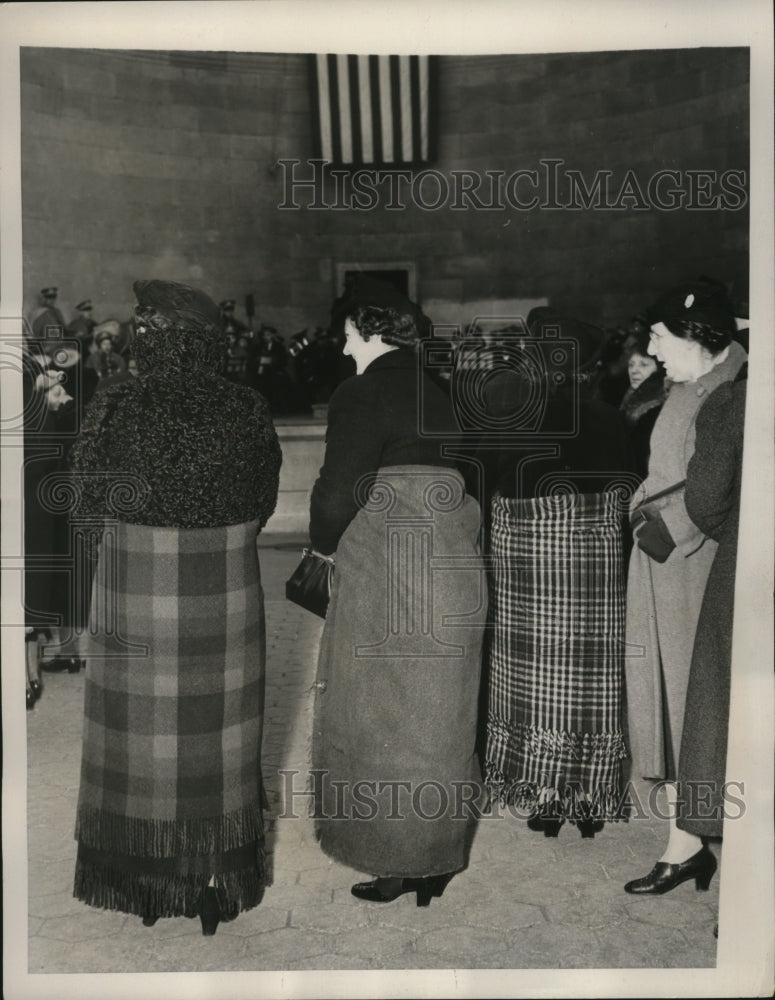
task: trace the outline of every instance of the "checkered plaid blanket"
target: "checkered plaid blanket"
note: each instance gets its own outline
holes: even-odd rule
[[[621,788],[621,762],[627,755],[621,725],[625,596],[622,567],[621,513],[615,493],[596,495],[555,496],[524,500],[493,498],[491,548],[494,562],[491,602],[493,625],[490,645],[486,775],[488,786],[502,800],[542,814],[556,808],[569,819],[617,819]]]
[[[194,915],[201,889],[213,875],[231,910],[247,909],[259,902],[264,879],[260,757],[263,706],[265,633],[256,541],[258,521],[224,527],[197,529],[158,528],[121,523],[106,526],[93,588],[89,634],[82,650],[87,658],[82,766],[76,832],[79,846],[74,895],[90,904],[142,915]]]

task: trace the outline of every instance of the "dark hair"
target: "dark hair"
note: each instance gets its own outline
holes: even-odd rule
[[[398,347],[414,347],[419,337],[414,318],[408,314],[399,314],[396,309],[371,306],[356,306],[347,316],[355,326],[363,340],[367,341],[373,336],[380,336],[385,344]]]
[[[687,319],[673,319],[663,322],[666,328],[677,337],[698,342],[703,347],[713,356],[720,354],[732,341],[736,332],[736,326],[734,318],[730,316],[727,321],[720,320],[713,324]]]
[[[634,355],[640,355],[644,357],[652,357],[648,352],[650,337],[650,331],[648,329],[635,332],[631,332],[628,336],[629,343],[625,345],[624,355],[627,361]]]

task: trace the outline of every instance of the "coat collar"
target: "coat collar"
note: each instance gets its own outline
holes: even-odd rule
[[[711,392],[724,382],[733,380],[742,366],[747,361],[747,355],[743,347],[737,341],[732,341],[729,346],[729,353],[725,360],[700,377],[696,382],[672,383],[671,388],[681,387],[688,392],[695,391],[697,396],[703,396]]]
[[[362,374],[366,374],[385,369],[410,369],[416,367],[417,359],[415,353],[412,349],[404,348],[400,348],[395,350],[387,352],[373,360],[366,368]]]

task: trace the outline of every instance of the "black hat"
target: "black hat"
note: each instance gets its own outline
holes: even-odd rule
[[[75,307],[77,311],[91,311],[93,307],[91,300],[87,299],[79,303]]]
[[[58,293],[58,288],[53,286],[52,286],[41,289],[41,295],[45,298],[55,298]]]
[[[226,311],[234,309],[236,304],[235,300],[224,300],[220,302],[220,310]]]
[[[700,278],[676,286],[661,296],[649,310],[647,314],[650,325],[661,322],[669,327],[671,322],[689,321],[705,324],[716,329],[727,329],[734,318],[734,311],[725,287],[722,283],[708,278]]]
[[[140,307],[149,307],[172,322],[193,329],[221,328],[221,319],[220,312],[214,301],[203,292],[181,283],[159,280],[140,280],[134,282],[133,287]]]
[[[362,273],[355,276],[352,288],[348,296],[348,304],[355,307],[362,306],[366,307],[371,306],[385,309],[390,308],[394,309],[401,315],[410,315],[415,317],[419,311],[417,306],[394,285]]]

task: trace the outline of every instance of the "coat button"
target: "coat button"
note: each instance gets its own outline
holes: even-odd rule
[[[316,690],[322,693],[327,690],[327,681],[323,680],[314,682],[313,686]]]
[[[704,387],[700,386],[696,389],[696,393],[697,397],[700,397],[704,395],[706,391]]]

